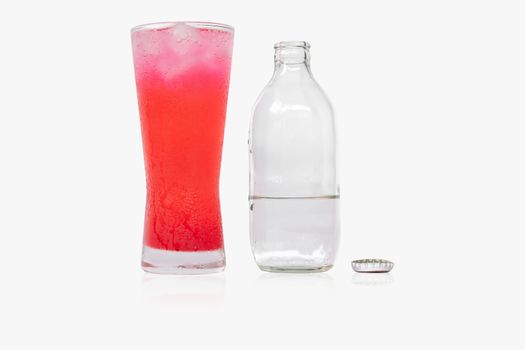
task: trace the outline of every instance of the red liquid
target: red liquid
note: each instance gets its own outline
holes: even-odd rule
[[[156,30],[151,33],[133,33],[135,67],[147,181],[147,199],[144,229],[144,244],[152,248],[181,251],[205,251],[223,248],[223,242],[219,195],[219,178],[230,68],[232,33],[213,30],[193,29],[199,36],[199,45],[186,41],[180,49],[169,32]],[[147,47],[155,38],[155,48]],[[224,46],[217,49],[217,43]]]

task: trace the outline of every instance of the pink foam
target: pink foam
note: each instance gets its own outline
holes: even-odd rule
[[[177,23],[172,26],[155,29],[142,29],[132,33],[133,51],[137,79],[154,74],[159,74],[168,80],[172,79],[193,69],[203,69],[220,72],[224,70],[224,65],[229,64],[233,41],[233,33],[225,30],[206,28],[198,28],[182,23]]]

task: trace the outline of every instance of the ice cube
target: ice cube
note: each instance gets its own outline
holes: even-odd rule
[[[176,43],[190,45],[198,43],[200,40],[200,30],[184,23],[177,23],[172,27],[170,28],[170,32],[171,36],[175,41]]]
[[[159,53],[162,49],[162,40],[156,32],[157,31],[148,30],[133,32],[133,43],[134,49],[138,55],[155,55]]]

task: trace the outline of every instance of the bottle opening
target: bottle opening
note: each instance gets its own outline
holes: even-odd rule
[[[282,41],[274,44],[274,49],[291,48],[299,48],[308,49],[310,48],[310,44],[308,42],[304,41]]]
[[[274,58],[276,63],[292,64],[296,64],[308,62],[310,58],[309,50],[310,46],[309,42],[303,41],[284,41],[274,44],[275,54]]]

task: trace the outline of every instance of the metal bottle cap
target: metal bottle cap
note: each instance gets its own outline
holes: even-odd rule
[[[352,261],[352,267],[354,271],[361,273],[385,273],[391,271],[394,266],[393,262],[383,259],[360,259]]]

